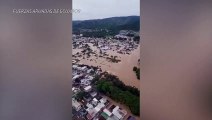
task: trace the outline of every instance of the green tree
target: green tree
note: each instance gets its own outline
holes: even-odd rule
[[[82,100],[84,95],[85,95],[85,92],[84,91],[80,91],[80,92],[76,94],[76,99],[78,100]]]

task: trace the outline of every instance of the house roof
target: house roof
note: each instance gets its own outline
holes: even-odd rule
[[[96,111],[100,111],[105,105],[101,103],[100,103],[94,108]]]
[[[102,103],[106,103],[107,101],[107,99],[105,98],[103,98],[99,101]]]
[[[116,106],[113,110],[112,112],[117,118],[121,119],[128,113],[126,111],[122,110],[119,109],[119,106]]]
[[[112,115],[110,118],[109,116],[107,120],[119,120],[116,116]]]
[[[84,70],[88,68],[87,67],[85,66],[80,69]]]
[[[75,108],[79,108],[81,104],[76,101],[75,99],[72,99],[72,106]]]
[[[83,89],[86,90],[86,91],[91,89],[91,86],[88,86]]]
[[[103,112],[105,113],[109,116],[113,115],[112,114],[108,109],[104,109]]]
[[[88,112],[87,117],[89,120],[93,118],[97,113],[98,112],[94,109],[90,109]]]
[[[72,78],[75,79],[77,78],[80,77],[80,75],[76,75]]]
[[[97,102],[99,101],[95,98],[92,99]]]

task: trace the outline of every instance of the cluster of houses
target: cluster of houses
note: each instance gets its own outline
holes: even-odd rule
[[[73,120],[126,120],[124,119],[131,120],[135,120],[135,118],[131,116],[127,117],[127,111],[121,108],[117,105],[113,104],[113,102],[107,99],[107,97],[101,94],[97,91],[92,83],[93,77],[101,73],[101,69],[85,65],[74,64],[72,67],[72,73],[73,77],[72,79],[73,83],[72,90],[73,95],[72,98],[72,116]]]
[[[88,44],[93,44],[91,45],[96,46],[101,53],[104,52],[108,52],[106,51],[111,50],[121,54],[128,54],[139,46],[139,44],[133,40],[134,36],[130,36],[132,37],[125,35],[130,33],[132,32],[126,31],[120,31],[120,33],[119,34],[114,36],[115,37],[101,38],[96,38],[84,37],[81,35],[73,35],[73,49],[81,49],[85,48],[85,45]]]

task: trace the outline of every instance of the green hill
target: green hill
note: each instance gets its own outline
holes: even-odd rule
[[[83,34],[84,36],[95,37],[105,37],[105,36],[118,34],[120,30],[128,30],[139,31],[140,29],[140,16],[128,16],[124,17],[114,17],[102,19],[87,20],[79,21],[73,21],[73,34]]]

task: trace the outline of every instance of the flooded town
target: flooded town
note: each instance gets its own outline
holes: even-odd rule
[[[136,78],[135,73],[131,70],[133,70],[133,67],[139,67],[140,65],[140,45],[139,38],[125,36],[130,33],[133,35],[135,35],[139,34],[132,31],[121,30],[119,34],[112,37],[104,38],[97,38],[83,37],[79,35],[73,35],[73,53],[72,55],[73,63],[78,63],[90,65],[94,66],[99,67],[103,70],[113,74],[119,77],[124,83],[128,85],[133,86],[139,89],[140,87],[140,81]]]
[[[140,34],[140,13],[139,4],[130,1],[120,2],[116,0],[108,0],[104,2],[104,6],[101,1],[95,1],[82,4],[80,0],[74,0],[73,8],[81,7],[82,11],[78,14],[73,14],[72,29],[72,94],[73,92],[72,101],[72,119],[75,120],[140,120],[140,80],[142,76],[140,74],[140,49],[141,45]],[[125,10],[129,10],[133,5],[135,10],[126,12]],[[109,6],[116,11],[111,12],[107,7]],[[87,9],[86,8],[93,7],[90,9],[96,9],[95,11]],[[97,6],[93,8],[94,2]],[[123,10],[125,14],[120,14]],[[101,6],[101,10],[98,6]],[[123,5],[126,7],[121,7]]]
[[[134,98],[135,98],[133,102],[137,102],[139,105],[140,88],[140,81],[133,70],[135,67],[139,69],[140,63],[140,37],[138,37],[138,33],[130,30],[121,30],[118,35],[103,38],[85,37],[81,34],[77,35],[73,35],[72,68],[72,80],[73,84],[72,89],[73,94],[72,101],[72,107],[73,105],[72,114],[74,120],[139,120],[138,112],[140,106],[138,105],[136,106],[129,102],[128,103],[129,99],[124,101],[118,100],[113,100],[117,98],[112,95],[112,93],[108,93],[103,90],[106,89],[113,91],[108,87],[111,86],[115,88],[124,94],[126,91],[133,92],[128,94]],[[121,104],[125,102],[129,105]],[[133,111],[134,109],[138,109],[138,111]],[[106,84],[109,84],[107,89]],[[140,76],[140,70],[139,73]],[[101,82],[104,81],[104,83]]]

